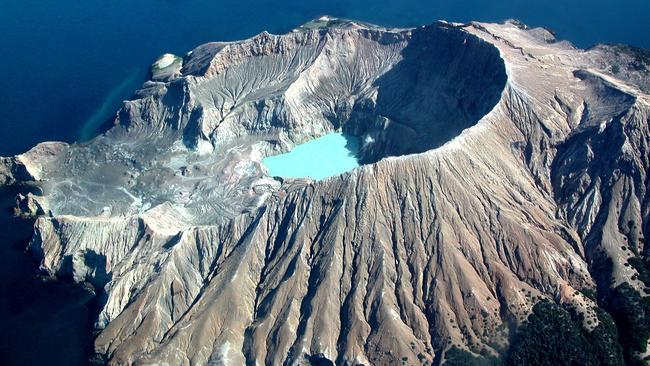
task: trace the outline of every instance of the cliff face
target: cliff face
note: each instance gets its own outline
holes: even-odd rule
[[[330,361],[339,364],[429,363],[444,359],[444,351],[454,348],[486,356],[502,353],[514,331],[540,299],[552,299],[584,315],[584,327],[596,327],[595,301],[577,291],[597,288],[605,301],[623,284],[645,297],[644,267],[627,263],[647,256],[648,206],[647,185],[650,100],[645,91],[647,68],[629,67],[629,55],[604,46],[584,51],[554,40],[549,32],[514,24],[439,24],[413,29],[387,29],[345,20],[311,22],[287,35],[262,34],[242,42],[204,44],[184,58],[154,65],[152,79],[117,114],[114,128],[84,145],[42,144],[22,156],[2,159],[0,178],[4,184],[23,181],[40,187],[42,195],[21,197],[24,214],[50,213],[38,218],[30,247],[42,260],[41,268],[55,275],[93,283],[102,297],[95,350],[110,364],[305,364]],[[367,165],[326,181],[273,179],[262,169],[260,159],[337,128],[369,140],[360,153]]]

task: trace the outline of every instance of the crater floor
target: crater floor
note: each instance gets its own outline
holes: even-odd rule
[[[202,45],[183,57],[165,54],[151,66],[152,78],[117,113],[114,128],[88,142],[78,144],[44,143],[15,160],[17,166],[23,165],[43,195],[31,197],[45,213],[86,217],[127,217],[140,214],[174,217],[170,231],[199,224],[221,224],[242,213],[254,210],[283,185],[273,179],[261,165],[265,157],[279,155],[268,159],[271,169],[286,169],[278,176],[322,179],[353,168],[356,163],[371,164],[385,157],[421,153],[440,146],[477,122],[497,104],[506,81],[504,62],[494,46],[448,23],[441,23],[413,29],[389,29],[336,18],[323,18],[306,24],[285,35],[261,34],[245,41]],[[315,170],[305,174],[285,168],[299,168],[303,162],[289,160],[306,149],[328,147],[319,143],[336,142],[333,136],[306,145],[287,155],[280,155],[309,140],[325,136],[334,131],[342,131],[351,140],[364,141],[357,147],[350,144],[358,159],[351,159],[341,149],[340,160],[305,161]]]

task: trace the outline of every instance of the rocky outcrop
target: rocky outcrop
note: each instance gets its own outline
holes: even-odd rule
[[[553,299],[585,315],[585,326],[596,327],[595,300],[577,293],[598,288],[601,298],[623,283],[645,297],[641,267],[626,265],[630,258],[646,258],[648,142],[649,99],[640,80],[645,69],[613,72],[607,62],[615,62],[605,45],[587,52],[554,40],[549,32],[512,22],[501,24],[439,24],[411,29],[390,29],[329,18],[307,24],[286,35],[262,34],[241,42],[204,44],[183,58],[158,59],[152,79],[118,113],[113,129],[85,144],[40,146],[26,154],[2,161],[2,182],[31,181],[43,191],[27,208],[47,207],[52,216],[39,216],[30,248],[42,258],[41,268],[51,274],[93,284],[102,296],[95,350],[109,364],[394,364],[426,364],[443,361],[451,348],[487,357],[502,355],[514,330],[540,299]],[[325,181],[272,179],[260,163],[262,158],[338,128],[363,138],[362,159],[369,164]]]

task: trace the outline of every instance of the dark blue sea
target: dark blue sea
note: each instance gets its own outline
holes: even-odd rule
[[[82,0],[0,0],[0,147],[0,155],[9,155],[21,152],[45,139],[72,141],[91,137],[144,80],[149,64],[164,52],[183,54],[201,43],[218,40],[234,40],[249,37],[264,30],[274,33],[286,32],[306,21],[324,14],[358,19],[384,25],[401,26],[424,24],[440,19],[456,21],[499,21],[509,18],[517,18],[532,26],[546,26],[580,47],[588,47],[599,42],[619,42],[650,48],[650,1],[646,0],[534,0],[463,0],[298,0]]]
[[[516,18],[531,26],[545,26],[556,32],[557,36],[585,48],[597,43],[625,43],[650,49],[650,0],[561,0],[494,0],[490,1],[468,0],[311,0],[211,0],[0,0],[0,156],[19,153],[44,140],[76,141],[90,138],[102,128],[120,106],[146,78],[149,64],[164,52],[183,54],[205,41],[245,39],[264,30],[274,33],[283,33],[308,20],[324,15],[352,18],[389,26],[406,26],[430,23],[440,19],[455,21],[499,21]],[[0,365],[33,365],[37,364],[80,365],[85,361],[84,347],[91,342],[89,322],[93,310],[87,293],[61,283],[46,283],[35,277],[36,266],[22,250],[30,235],[29,224],[16,222],[3,210],[0,225]],[[11,193],[0,189],[0,202],[3,208],[11,205]]]

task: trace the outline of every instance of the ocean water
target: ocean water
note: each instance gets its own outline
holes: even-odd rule
[[[389,26],[413,26],[443,19],[454,21],[499,21],[515,17],[532,26],[547,26],[556,32],[559,38],[569,40],[583,48],[599,42],[620,42],[650,48],[650,0],[565,0],[561,1],[533,0],[242,0],[235,1],[209,0],[0,0],[0,156],[19,154],[42,140],[78,141],[88,139],[103,129],[119,107],[147,77],[149,64],[165,52],[183,54],[205,41],[245,39],[264,30],[274,33],[283,33],[311,19],[324,15],[352,18]],[[0,195],[0,319],[0,365],[83,365],[90,342],[93,306],[87,292],[61,283],[40,281],[36,276],[38,266],[23,252],[31,233],[29,223],[11,219],[6,208],[11,205],[15,191],[1,190]],[[314,149],[341,147],[339,137],[332,136],[330,142]],[[341,155],[331,161],[353,163],[342,149]],[[311,173],[320,178],[321,172]],[[288,166],[281,162],[279,168]]]
[[[95,307],[91,293],[69,283],[56,281],[45,281],[37,276],[37,265],[25,251],[25,246],[33,233],[32,221],[12,218],[8,211],[12,204],[19,189],[12,187],[0,187],[0,365],[83,365],[87,363],[88,353],[92,343],[91,315]]]
[[[145,79],[151,62],[164,52],[183,54],[201,43],[218,40],[233,40],[246,38],[265,30],[275,33],[283,33],[308,20],[325,14],[362,20],[390,26],[409,26],[434,22],[437,18],[458,21],[480,20],[499,21],[509,18],[517,18],[532,26],[543,25],[555,30],[560,38],[569,40],[584,48],[598,42],[623,42],[650,49],[650,0],[566,0],[560,1],[538,0],[309,0],[242,0],[234,1],[212,0],[63,0],[53,1],[31,0],[0,0],[0,157],[22,152],[42,140],[72,141],[89,138],[99,131],[121,105]]]
[[[294,178],[309,177],[316,180],[320,180],[347,172],[359,166],[356,156],[360,147],[360,142],[358,137],[345,135],[339,132],[333,132],[297,146],[289,152],[282,154],[267,157],[262,161],[271,176],[279,176],[285,178]]]

